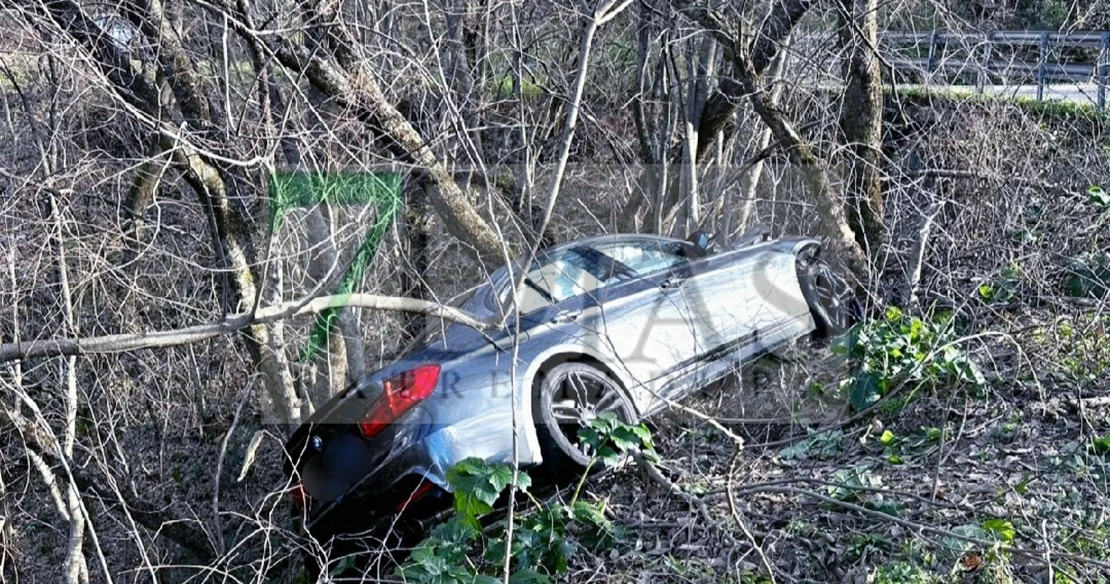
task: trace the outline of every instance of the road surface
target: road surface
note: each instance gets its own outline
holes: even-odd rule
[[[1048,101],[1059,101],[1078,104],[1085,104],[1097,107],[1098,85],[1093,83],[1087,84],[1051,84],[1044,87],[1043,100]],[[995,85],[983,87],[983,94],[1016,99],[1037,100],[1037,85]],[[896,87],[900,90],[926,90],[959,94],[972,95],[979,92],[974,85],[918,84],[900,84]]]

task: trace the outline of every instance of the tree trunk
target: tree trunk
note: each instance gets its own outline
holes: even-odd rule
[[[446,30],[445,45],[446,49],[447,83],[455,97],[459,114],[458,118],[459,125],[458,130],[464,151],[476,158],[475,165],[484,158],[484,153],[478,112],[482,106],[479,102],[481,93],[474,91],[475,85],[474,70],[478,63],[471,59],[479,56],[472,24],[476,11],[471,0],[449,0],[444,6]],[[456,155],[461,158],[462,152]]]
[[[424,300],[428,300],[431,296],[425,277],[430,267],[428,249],[429,243],[430,219],[426,204],[421,199],[427,197],[422,191],[416,201],[408,205],[404,216],[402,250],[409,263],[401,269],[400,283],[402,296]],[[423,332],[428,321],[424,315],[416,313],[403,314],[405,334],[411,339],[415,338]],[[414,189],[413,195],[417,194]]]
[[[249,229],[245,219],[233,210],[227,190],[228,178],[222,170],[186,141],[173,139],[162,128],[156,127],[162,148],[173,153],[173,161],[183,169],[186,181],[196,193],[209,218],[213,244],[222,265],[233,276],[222,283],[224,313],[248,309],[259,300],[256,276],[251,269]],[[173,90],[177,106],[193,131],[210,136],[219,128],[220,112],[209,103],[198,73],[176,33],[168,24],[160,0],[148,0],[143,13],[133,15],[141,31],[159,45],[157,53],[159,72]],[[128,102],[155,119],[162,105],[155,83],[135,71],[129,59],[97,27],[73,0],[58,0],[45,4],[51,18],[94,56],[98,66]],[[249,327],[247,347],[253,361],[263,374],[266,388],[286,423],[298,423],[297,401],[279,332],[274,336],[263,324]]]
[[[878,0],[838,0],[838,11],[840,16],[839,41],[847,56],[845,63],[845,90],[839,122],[843,137],[851,156],[848,166],[846,210],[849,223],[860,246],[873,256],[885,236],[882,213],[883,201],[881,178],[882,150],[882,116],[883,100],[880,62],[876,53]]]
[[[770,98],[761,86],[750,62],[739,55],[733,55],[740,84],[749,96],[754,110],[760,118],[770,129],[772,134],[801,173],[810,195],[814,201],[819,232],[826,237],[835,255],[853,275],[859,285],[867,284],[869,276],[869,264],[845,218],[844,208],[830,182],[828,173],[808,143],[797,131],[784,113],[771,102]]]
[[[742,206],[740,216],[737,222],[740,229],[746,228],[753,212],[755,207],[755,201],[763,174],[765,160],[761,157],[742,176],[740,182],[740,199]],[[768,98],[773,106],[778,106],[783,90],[783,85],[780,81],[787,61],[787,53],[784,49],[778,55],[770,72],[769,83],[771,87]],[[770,128],[765,126],[759,130],[759,138],[757,142],[757,152],[764,152],[770,145],[772,136]],[[733,214],[729,205],[726,205],[724,235],[726,243],[730,239],[732,229],[731,218]],[[789,41],[787,38],[784,42],[784,48]],[[759,120],[755,124],[762,124]]]

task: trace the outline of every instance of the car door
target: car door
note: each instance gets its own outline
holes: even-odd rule
[[[670,388],[674,379],[682,375],[696,362],[699,352],[703,350],[696,323],[692,320],[684,288],[689,272],[690,255],[684,242],[664,238],[645,237],[624,239],[597,245],[597,251],[619,262],[636,274],[636,279],[606,288],[598,316],[592,321],[604,334],[598,336],[609,344],[609,352],[615,355],[629,376],[637,382],[640,390],[632,397],[641,413],[661,407],[663,403],[661,399]]]
[[[699,386],[718,375],[729,363],[717,363],[719,359],[725,357],[743,341],[748,330],[737,317],[741,316],[735,307],[746,304],[750,290],[744,281],[724,277],[710,257],[693,257],[673,267],[668,276],[668,286],[681,305],[684,324],[684,339],[691,344],[680,366],[675,369],[665,390],[666,394],[680,394],[691,387]],[[681,248],[691,255],[697,253],[684,242],[680,242]]]
[[[690,265],[690,278],[684,289],[693,319],[698,323],[702,341],[707,349],[706,355],[708,359],[730,358],[750,351],[746,350],[773,335],[786,323],[793,321],[796,306],[804,306],[794,275],[793,255],[758,247],[711,256]]]

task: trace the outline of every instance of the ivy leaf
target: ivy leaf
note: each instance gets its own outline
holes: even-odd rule
[[[870,502],[865,506],[893,517],[900,517],[902,512],[902,506],[898,501],[882,500],[875,502]]]
[[[598,528],[607,528],[610,522],[605,516],[602,508],[598,505],[583,501],[576,501],[572,508],[573,514],[576,520],[587,525]]]
[[[862,465],[854,468],[836,470],[831,479],[832,485],[826,487],[830,497],[843,501],[850,501],[859,499],[861,494],[860,487],[877,488],[882,486],[882,479],[870,472],[871,467],[867,465]]]
[[[491,470],[488,476],[489,483],[493,489],[498,495],[507,487],[512,483],[513,475],[513,469],[507,465],[496,465]]]
[[[628,428],[617,428],[610,434],[610,439],[620,452],[625,452],[634,451],[639,450],[640,442],[637,436]]]
[[[1016,534],[1013,524],[1008,520],[996,518],[984,521],[982,525],[983,530],[988,533],[1001,542],[1005,543],[1009,543],[1013,541]]]
[[[652,436],[650,431],[643,423],[635,426],[631,427],[632,432],[637,436],[645,447],[652,447]]]
[[[961,525],[952,529],[952,532],[960,536],[982,540],[988,539],[989,537],[986,531],[978,525]],[[953,538],[946,538],[945,543],[948,548],[961,553],[975,547],[975,544],[964,540]]]
[[[1097,454],[1107,455],[1110,454],[1110,432],[1100,437],[1093,439],[1092,444],[1092,450]]]
[[[853,381],[849,398],[851,407],[856,411],[862,411],[877,402],[882,396],[885,383],[883,378],[878,372],[870,371],[859,374]]]
[[[1088,200],[1090,203],[1101,210],[1105,210],[1110,209],[1110,194],[1099,186],[1093,185],[1087,189]]]
[[[477,525],[477,518],[492,512],[494,504],[512,480],[512,468],[505,464],[491,465],[480,459],[472,457],[462,461],[450,469],[447,474],[448,480],[455,489],[454,504],[456,512],[463,516],[465,522],[472,525]]]
[[[511,574],[509,578],[509,584],[549,584],[554,581],[548,576],[528,569],[518,570]]]
[[[600,447],[602,440],[601,434],[594,426],[587,426],[579,430],[578,435],[581,442],[592,450],[597,451]]]

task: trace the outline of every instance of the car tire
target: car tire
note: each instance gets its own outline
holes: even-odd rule
[[[816,255],[816,250],[811,248],[799,256],[797,268],[799,285],[813,318],[815,327],[814,338],[824,339],[844,333],[858,322],[862,316],[862,307],[849,283]]]
[[[585,447],[578,442],[577,432],[599,413],[611,410],[621,422],[634,423],[636,419],[633,407],[620,385],[606,373],[589,364],[580,362],[567,362],[551,368],[536,382],[533,403],[533,417],[543,460],[540,470],[552,480],[570,482],[576,480],[590,463],[590,456]],[[597,464],[590,470],[601,470]]]

